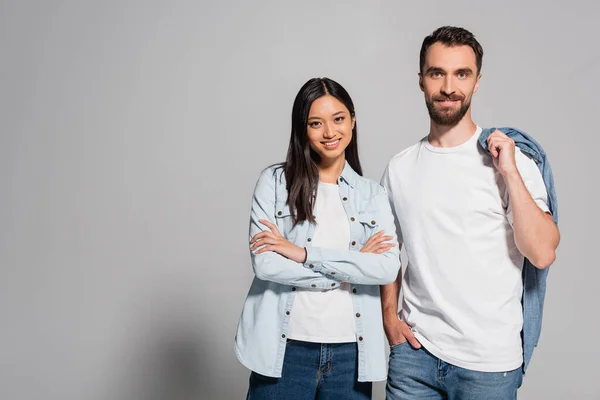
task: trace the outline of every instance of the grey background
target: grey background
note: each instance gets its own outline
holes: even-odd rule
[[[474,100],[474,120],[482,126],[516,126],[532,134],[544,145],[554,169],[559,200],[562,241],[549,278],[543,334],[520,394],[521,399],[600,399],[598,356],[597,283],[600,277],[595,260],[598,219],[597,131],[600,58],[597,29],[599,7],[591,2],[447,2],[237,1],[227,2],[161,1],[4,1],[0,2],[0,306],[0,399],[244,399],[249,372],[237,362],[233,350],[235,327],[252,275],[246,244],[251,193],[261,168],[283,159],[287,148],[292,100],[302,84],[312,76],[329,76],[345,86],[355,101],[365,176],[378,180],[389,158],[428,133],[428,116],[417,83],[418,53],[423,37],[442,24],[461,25],[473,31],[484,46],[483,80]],[[375,398],[383,399],[383,383],[378,383]]]

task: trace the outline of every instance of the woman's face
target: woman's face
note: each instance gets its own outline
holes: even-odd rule
[[[334,97],[328,95],[319,98],[313,102],[309,111],[307,123],[307,134],[310,146],[321,158],[320,164],[329,164],[340,159],[345,160],[345,150],[352,138],[352,132],[355,122],[355,118],[351,116],[349,111],[344,104]]]

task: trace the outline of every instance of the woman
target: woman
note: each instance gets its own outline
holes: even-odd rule
[[[372,382],[386,379],[385,347],[378,285],[391,283],[396,279],[400,264],[395,226],[386,192],[379,184],[363,177],[358,155],[356,121],[353,102],[344,88],[329,78],[313,78],[300,89],[293,106],[291,135],[286,162],[263,170],[255,187],[250,219],[250,250],[255,277],[245,302],[238,326],[235,347],[237,357],[251,372],[247,399],[371,399]]]

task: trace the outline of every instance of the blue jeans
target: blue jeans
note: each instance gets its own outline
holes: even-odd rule
[[[337,400],[341,399],[354,400],[362,400],[371,399],[372,393],[372,382],[357,382],[358,370],[358,349],[356,343],[347,343],[325,344],[288,340],[281,378],[268,377],[252,372],[250,378],[247,400]]]
[[[512,371],[500,372],[480,372],[466,369],[446,363],[434,356],[423,347],[415,350],[407,341],[391,348],[390,353],[386,396],[386,400],[432,400],[436,399],[461,400],[506,400],[517,399],[517,389],[521,386],[523,377],[521,368]]]

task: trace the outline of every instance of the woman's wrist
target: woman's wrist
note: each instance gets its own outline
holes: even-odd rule
[[[300,263],[305,263],[307,259],[307,251],[306,247],[302,247],[303,254],[302,261],[301,259]]]

